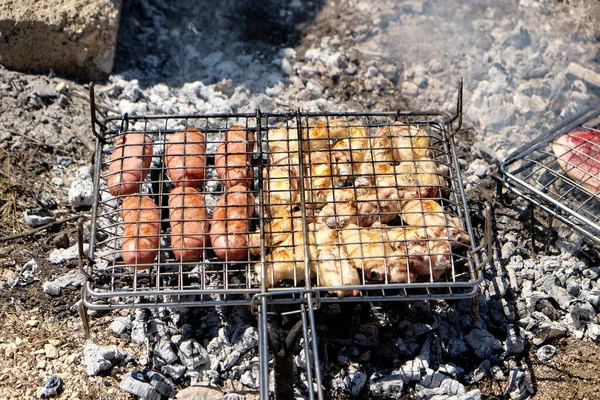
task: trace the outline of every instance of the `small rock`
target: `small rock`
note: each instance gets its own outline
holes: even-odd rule
[[[48,398],[56,395],[60,393],[63,389],[62,384],[63,384],[62,380],[60,376],[55,374],[49,377],[45,382],[43,387],[38,393],[38,398]]]
[[[555,355],[557,350],[554,346],[550,345],[545,345],[541,347],[536,351],[536,356],[539,360],[544,361],[550,360]]]
[[[56,359],[60,356],[59,355],[58,349],[52,344],[48,343],[44,345],[44,349],[46,356],[47,359]]]
[[[68,194],[70,204],[75,207],[90,206],[94,203],[94,186],[92,180],[84,180],[82,181],[78,180],[72,182]]]
[[[403,95],[410,96],[415,96],[419,93],[419,88],[415,83],[411,82],[406,82],[406,81],[401,83],[401,92]]]
[[[53,242],[55,246],[59,249],[61,249],[68,248],[70,243],[68,234],[66,232],[62,231],[56,235],[53,239]]]
[[[39,208],[37,209],[29,209],[24,212],[24,219],[26,224],[31,227],[36,227],[45,225],[56,221],[56,217],[51,212],[46,209]]]
[[[59,296],[61,293],[61,287],[57,284],[56,283],[47,281],[43,283],[42,288],[44,292],[44,293],[48,294],[52,296]]]
[[[64,179],[63,179],[59,177],[55,177],[51,179],[51,183],[54,185],[61,187],[65,185]]]
[[[181,400],[196,400],[200,399],[205,400],[223,400],[223,394],[221,390],[217,388],[213,387],[201,386],[192,386],[184,388],[177,393],[176,399]]]

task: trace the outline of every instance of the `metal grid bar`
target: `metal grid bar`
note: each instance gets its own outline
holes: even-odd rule
[[[600,204],[597,191],[598,172],[591,169],[589,165],[593,167],[600,152],[600,101],[571,120],[547,133],[541,135],[530,144],[525,145],[505,159],[500,167],[505,186],[518,195],[539,206],[550,215],[572,227],[595,242],[600,243]]]

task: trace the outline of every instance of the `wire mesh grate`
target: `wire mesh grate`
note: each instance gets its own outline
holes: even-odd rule
[[[98,137],[95,167],[95,190],[89,272],[92,279],[87,286],[86,305],[93,308],[118,307],[189,306],[219,304],[255,304],[259,295],[274,303],[305,303],[307,294],[317,297],[318,302],[470,297],[477,293],[482,246],[476,245],[454,147],[451,119],[443,113],[264,113],[250,114],[130,117],[106,120]]]
[[[600,181],[598,175],[600,171],[600,164],[598,160],[600,153],[600,101],[571,120],[547,133],[541,135],[535,140],[519,149],[505,159],[500,167],[505,185],[518,195],[523,197],[584,235],[596,242],[600,242],[600,203],[598,195],[600,191]]]

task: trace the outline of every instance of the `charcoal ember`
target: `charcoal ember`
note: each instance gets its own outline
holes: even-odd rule
[[[366,374],[359,370],[358,366],[355,364],[351,364],[346,368],[342,368],[333,378],[331,384],[335,392],[342,393],[347,393],[354,397],[358,397],[362,392],[366,384],[368,378]]]
[[[557,350],[554,346],[550,345],[545,345],[541,347],[536,351],[536,356],[539,360],[544,361],[550,360],[556,354]]]
[[[581,292],[581,286],[577,279],[573,278],[573,279],[568,279],[566,289],[569,294],[574,297],[578,297]]]
[[[500,341],[492,334],[488,331],[483,329],[475,328],[469,334],[464,337],[468,345],[474,350],[476,355],[480,358],[484,359],[488,358],[495,352],[501,349],[502,345]]]
[[[404,384],[408,384],[412,381],[419,381],[425,372],[429,367],[429,360],[424,357],[420,355],[414,359],[407,362],[398,369],[393,371],[392,374],[397,374],[401,376],[404,382]]]
[[[52,251],[48,257],[48,261],[53,264],[60,264],[72,260],[79,258],[79,246],[80,245],[76,244],[66,249],[56,249]],[[85,243],[83,245],[83,252],[86,256],[89,252],[89,244]]]
[[[61,393],[63,389],[63,382],[60,376],[56,374],[52,375],[45,381],[43,386],[38,393],[38,398],[47,398],[52,397]]]
[[[430,398],[434,396],[447,396],[464,395],[466,392],[464,385],[458,381],[443,374],[429,369],[426,374],[415,387],[415,392],[419,397],[426,398]]]
[[[258,364],[254,363],[251,368],[245,371],[242,375],[240,380],[242,384],[250,388],[255,389],[259,387],[259,370]]]
[[[168,330],[167,325],[163,319],[159,318],[155,318],[151,320],[150,320],[148,324],[148,333],[154,337],[157,338],[163,337],[167,335],[168,334]]]
[[[163,365],[161,368],[161,372],[176,381],[180,380],[185,374],[186,370],[186,367],[182,365],[176,364],[178,365]]]
[[[487,376],[491,373],[492,365],[490,360],[484,360],[472,373],[468,374],[467,379],[470,383],[476,383],[480,382]]]
[[[109,326],[109,332],[110,332],[117,337],[120,337],[130,332],[133,327],[133,323],[129,317],[117,317]]]
[[[158,341],[158,342],[155,346],[154,350],[156,355],[167,364],[173,364],[179,359],[176,353],[173,348],[173,344],[169,338],[163,335]]]
[[[29,209],[24,212],[24,220],[27,225],[31,227],[37,227],[49,224],[56,221],[55,215],[46,208],[37,208],[35,209]]]
[[[461,340],[457,338],[452,338],[448,343],[447,348],[447,352],[450,356],[455,357],[459,356],[463,354],[468,351],[468,348],[464,341]]]
[[[539,300],[535,306],[535,310],[540,312],[545,315],[551,320],[556,320],[557,318],[557,311],[553,305],[552,302],[545,298],[543,298]]]
[[[258,331],[255,327],[251,326],[247,326],[241,329],[242,333],[238,340],[234,340],[234,344],[233,345],[236,351],[237,351],[241,354],[243,354],[254,348],[258,347]]]
[[[186,366],[189,370],[193,370],[201,366],[210,362],[209,355],[205,348],[201,345],[194,339],[188,339],[180,343],[178,349],[178,355],[181,360],[182,364]]]
[[[369,323],[369,324],[360,325],[360,326],[354,329],[354,336],[353,334],[354,343],[359,346],[372,347],[377,347],[379,344],[379,334],[380,336],[379,328],[374,324]]]
[[[78,180],[72,182],[68,192],[69,202],[72,206],[77,207],[84,207],[91,206],[94,201],[94,186],[91,180]]]
[[[512,400],[523,400],[531,397],[535,392],[524,371],[514,369],[510,371],[507,393]]]
[[[170,380],[159,373],[152,371],[147,371],[146,374],[146,379],[155,390],[162,395],[168,398],[174,398],[177,393],[173,384]]]
[[[523,352],[525,348],[525,342],[524,335],[519,327],[514,325],[506,325],[506,340],[504,344],[505,351],[510,354],[519,354]]]
[[[569,307],[573,299],[566,289],[560,286],[553,280],[549,280],[544,283],[544,290],[547,294],[551,296],[551,298],[555,300],[562,310],[567,310]]]
[[[369,379],[369,392],[371,396],[385,398],[400,398],[404,387],[404,383],[403,376],[399,374],[389,374],[389,371],[378,371],[371,375]]]
[[[598,322],[595,310],[592,305],[585,301],[579,301],[574,303],[567,314],[565,319],[568,328],[576,337],[580,339],[583,337],[586,326],[590,323],[596,323]]]
[[[124,375],[121,380],[119,387],[123,390],[134,395],[146,400],[162,400],[162,394],[154,387],[146,381],[146,377],[141,373],[133,370],[132,372]]]
[[[549,321],[545,321],[540,323],[537,327],[534,332],[535,336],[532,341],[534,344],[539,346],[548,343],[555,341],[555,340],[566,336],[567,332],[567,328],[562,325],[558,323]]]
[[[123,357],[122,353],[116,348],[116,346],[100,347],[92,343],[88,343],[83,349],[84,361],[86,368],[86,373],[90,376],[96,376],[102,372],[110,369],[113,367],[113,363],[119,362]]]

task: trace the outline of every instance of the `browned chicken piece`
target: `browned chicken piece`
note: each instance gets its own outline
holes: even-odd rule
[[[398,255],[394,254],[394,249],[381,229],[362,228],[352,224],[340,231],[341,236],[340,241],[356,267],[363,270],[366,279],[399,283],[398,282],[408,282],[407,259],[404,255]]]
[[[470,239],[466,232],[463,231],[459,219],[448,214],[439,203],[433,200],[409,200],[403,202],[401,206],[401,217],[409,226],[426,228],[426,237],[439,238],[443,238],[456,243],[468,243]]]
[[[352,126],[348,128],[347,137],[338,141],[331,147],[333,159],[335,161],[339,174],[342,178],[352,176],[360,173],[360,167],[364,160],[368,152],[369,146],[369,141],[367,129],[362,126]]]
[[[268,131],[267,135],[269,156],[269,165],[289,165],[298,167],[298,134],[297,129],[293,128],[280,127]]]
[[[397,165],[381,164],[376,165],[377,178],[376,183],[378,188],[385,187],[397,187],[402,190],[404,198],[416,198],[441,197],[441,190],[445,185],[444,179],[438,174],[435,162],[431,161],[422,160],[420,161],[411,161],[401,162]]]
[[[314,241],[317,252],[317,260],[311,261],[311,269],[314,269],[319,281],[319,285],[325,287],[336,287],[354,285],[360,285],[361,282],[354,264],[347,253],[345,248],[337,243],[337,232],[321,225],[314,233]],[[336,290],[335,293],[341,298],[351,295],[356,296],[359,292],[356,290]]]
[[[308,152],[305,156],[305,163],[307,172],[305,182],[305,193],[306,207],[318,210],[322,208],[326,203],[327,198],[332,189],[339,183],[339,177],[336,169],[332,168],[330,152],[324,151],[318,151],[316,152]]]
[[[269,216],[273,217],[290,215],[294,209],[300,202],[299,180],[287,166],[274,166],[268,168],[265,172],[263,187],[264,191],[264,203]]]
[[[310,125],[308,129],[303,136],[310,144],[303,146],[303,149],[308,150],[328,150],[332,141],[341,139],[348,138],[349,123],[340,119],[336,119],[331,121],[327,121],[323,120],[319,121],[315,124]]]
[[[386,223],[394,219],[400,213],[401,199],[401,192],[396,188],[367,189],[363,188],[345,188],[343,189],[335,189],[329,194],[326,206],[317,214],[317,221],[321,222],[332,228],[342,229],[350,224],[356,224],[367,228],[377,222]]]
[[[300,281],[304,281],[306,277],[306,267],[304,249],[304,237],[303,232],[296,232],[292,235],[289,235],[287,239],[265,256],[266,278],[266,283],[267,287],[272,287],[277,283],[283,280],[293,280],[296,287]],[[262,278],[262,272],[261,263],[255,264],[255,270],[260,281]],[[316,250],[313,246],[309,246],[309,253],[309,258],[316,258]],[[314,271],[310,270],[310,275],[313,279],[315,275]],[[314,254],[310,254],[311,250]]]
[[[278,246],[282,243],[294,232],[302,232],[302,218],[301,211],[297,211],[289,215],[283,215],[273,219],[264,225],[264,239],[266,247],[273,247]],[[252,255],[260,255],[260,243],[261,235],[259,231],[258,231],[250,235],[250,251]],[[307,223],[312,223],[314,219],[311,215],[307,215]]]
[[[410,272],[413,276],[428,275],[436,279],[446,270],[452,267],[452,247],[450,242],[445,238],[434,237],[426,228],[416,227],[403,227],[401,228],[384,228],[384,234],[389,241],[394,250],[392,254],[399,256],[405,256],[408,260]]]
[[[378,164],[389,164],[393,163],[391,138],[384,136],[376,136],[378,137],[369,138],[369,147],[365,154],[362,162],[355,166],[356,173],[355,186],[364,187],[375,187],[375,169]]]
[[[357,214],[359,225],[367,227],[372,226],[375,222],[384,223],[390,222],[400,214],[401,200],[403,196],[402,191],[394,187],[383,187],[385,188],[371,189],[365,194],[360,196],[356,199]]]
[[[388,137],[391,139],[393,151],[392,150],[393,160],[397,162],[427,159],[431,159],[433,155],[431,148],[431,141],[429,136],[426,131],[416,126],[404,125],[399,122],[394,125],[390,125],[379,128],[376,134],[378,136]]]
[[[343,249],[335,242],[336,232],[322,225],[311,224],[309,232],[308,251],[310,274],[311,278],[317,276],[322,287],[335,286],[359,285],[360,281],[355,267],[351,264]],[[295,285],[300,281],[305,281],[306,271],[304,236],[303,232],[295,232],[269,254],[265,258],[267,286],[271,287],[282,280],[294,280]],[[358,291],[350,290],[339,290],[334,292],[339,296],[356,295]],[[260,280],[261,272],[261,267],[258,263],[255,268]]]
[[[357,188],[337,188],[330,191],[326,200],[326,205],[317,213],[317,221],[323,223],[331,228],[342,228],[350,223],[358,223],[358,214],[356,202],[356,198],[369,192],[369,189]]]

